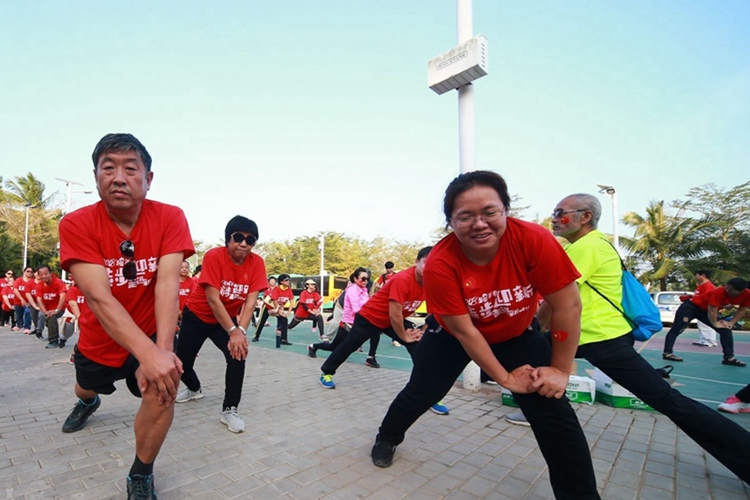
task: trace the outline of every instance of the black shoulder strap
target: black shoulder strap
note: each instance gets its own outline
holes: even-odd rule
[[[621,313],[626,320],[632,327],[634,324],[633,320],[627,316],[627,314],[610,299],[602,293],[596,288],[587,281],[584,282],[594,291],[603,298],[614,307],[617,311]],[[609,240],[606,240],[610,245],[617,255],[619,260],[620,260],[622,272],[627,272],[627,269],[622,259],[614,246]]]

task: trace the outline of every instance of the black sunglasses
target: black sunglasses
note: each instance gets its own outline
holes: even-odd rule
[[[560,208],[557,209],[553,210],[552,214],[552,217],[559,218],[563,216],[564,214],[569,213],[579,213],[589,211],[585,209],[568,210],[564,210]]]
[[[231,235],[232,240],[236,243],[240,244],[243,240],[247,242],[247,244],[252,246],[256,243],[257,239],[254,235],[250,234],[246,236],[238,232],[236,232]]]
[[[136,265],[133,259],[135,248],[134,243],[130,240],[124,240],[120,245],[119,249],[122,256],[130,260],[123,266],[122,272],[125,279],[132,281],[136,280],[137,276],[137,270]]]

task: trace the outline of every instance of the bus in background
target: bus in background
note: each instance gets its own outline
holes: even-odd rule
[[[347,278],[331,274],[323,276],[323,290],[318,290],[323,299],[323,311],[327,312],[332,310],[335,301],[343,291],[349,283]],[[305,288],[304,282],[310,279],[314,280],[320,289],[321,275],[300,275],[294,274],[290,276],[291,280],[291,285],[295,297],[298,297]]]

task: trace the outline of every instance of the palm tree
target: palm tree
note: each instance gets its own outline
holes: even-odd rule
[[[682,210],[674,216],[665,211],[664,201],[654,201],[647,207],[645,216],[632,212],[626,213],[622,220],[625,224],[635,228],[634,238],[621,238],[623,246],[648,264],[651,268],[639,275],[639,280],[653,283],[658,282],[661,291],[666,291],[668,282],[678,280],[692,282],[694,270],[689,269],[686,265],[687,260],[696,259],[710,255],[729,256],[729,250],[721,241],[713,237],[718,225],[716,220],[709,218],[697,220],[681,216]]]
[[[24,205],[29,205],[33,207],[40,207],[49,208],[55,193],[45,198],[44,196],[45,184],[38,179],[30,172],[23,176],[16,176],[14,181],[10,180],[5,182],[7,201]]]

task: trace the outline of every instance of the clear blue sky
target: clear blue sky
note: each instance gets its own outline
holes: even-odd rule
[[[426,87],[426,61],[456,45],[454,0],[224,2],[1,2],[0,12],[0,174],[7,179],[33,171],[53,190],[65,190],[55,177],[77,180],[93,188],[90,152],[104,133],[130,131],[142,140],[154,158],[153,198],[183,207],[195,238],[216,243],[228,218],[239,213],[258,221],[262,240],[279,239],[329,230],[370,238],[376,235],[426,242],[431,231],[442,224],[442,192],[458,171],[457,100],[455,92],[438,96]],[[489,38],[489,75],[476,83],[476,166],[499,171],[530,209],[526,216],[546,215],[560,198],[573,192],[595,192],[597,182],[617,186],[621,211],[643,211],[649,200],[683,198],[689,188],[711,182],[728,187],[750,179],[750,2],[552,1],[513,2],[474,0],[474,32]],[[602,194],[604,231],[612,231],[610,199]],[[94,201],[96,195],[75,194],[74,207]]]

